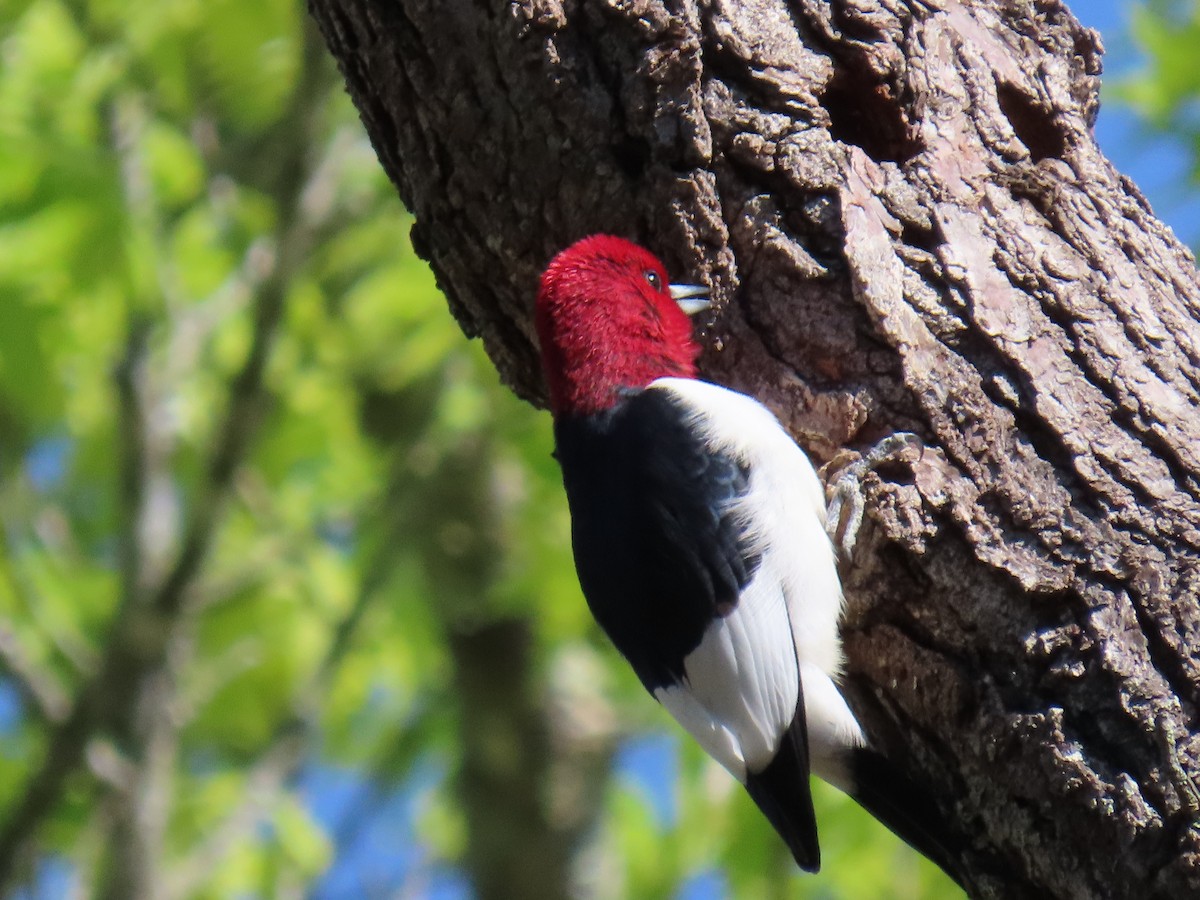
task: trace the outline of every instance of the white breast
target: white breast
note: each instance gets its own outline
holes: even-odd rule
[[[685,659],[687,685],[657,690],[656,697],[708,752],[742,781],[747,768],[757,772],[773,758],[781,737],[791,723],[796,709],[797,685],[802,672],[810,750],[815,773],[835,782],[842,781],[836,762],[845,747],[863,742],[861,731],[835,685],[842,663],[838,625],[843,600],[832,546],[825,530],[825,503],[822,485],[807,457],[764,406],[749,397],[707,382],[665,377],[650,387],[669,391],[695,413],[694,427],[713,450],[734,456],[749,467],[749,489],[733,512],[753,527],[748,539],[762,558],[754,577],[744,590],[732,615],[712,623],[696,650]]]

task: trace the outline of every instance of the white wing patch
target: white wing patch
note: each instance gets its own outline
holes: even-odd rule
[[[698,647],[684,661],[686,683],[656,690],[655,696],[693,737],[740,781],[745,781],[747,771],[760,772],[774,757],[781,738],[795,716],[798,693],[798,672],[785,602],[776,577],[764,560],[730,616],[712,622]]]
[[[813,770],[833,782],[841,776],[839,759],[846,748],[864,742],[861,730],[835,685],[842,663],[838,625],[843,599],[832,546],[825,531],[825,491],[808,459],[766,408],[751,398],[713,384],[689,379],[666,378],[655,381],[650,388],[669,391],[695,413],[694,425],[713,450],[733,455],[749,467],[749,489],[733,509],[734,514],[757,528],[747,536],[761,560],[754,577],[742,593],[734,613],[711,624],[700,645],[684,661],[687,683],[655,691],[656,697],[713,757],[743,782],[747,770],[758,772],[770,762],[794,716],[802,671]]]

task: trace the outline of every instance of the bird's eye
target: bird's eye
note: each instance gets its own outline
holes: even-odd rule
[[[644,272],[644,276],[649,285],[656,291],[661,289],[661,280],[658,274],[651,270]]]

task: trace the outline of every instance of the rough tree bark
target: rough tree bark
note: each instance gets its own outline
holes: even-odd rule
[[[636,237],[664,256],[672,272],[712,282],[721,307],[707,330],[706,376],[759,396],[819,460],[905,429],[924,441],[918,460],[866,479],[869,524],[846,578],[851,608],[845,624],[854,705],[871,732],[934,791],[964,842],[960,874],[974,897],[1200,896],[1197,703],[1200,686],[1200,415],[1200,291],[1193,259],[1098,150],[1093,135],[1102,48],[1057,0],[981,2],[876,0],[668,0],[449,2],[442,0],[309,0],[386,168],[417,218],[414,241],[433,266],[466,333],[480,336],[503,376],[522,397],[541,398],[530,312],[538,272],[555,249],[601,229]]]

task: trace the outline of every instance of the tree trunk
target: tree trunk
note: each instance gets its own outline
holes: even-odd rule
[[[705,376],[758,396],[819,460],[898,431],[914,431],[925,445],[916,462],[867,476],[868,523],[847,573],[849,688],[865,726],[916,777],[926,780],[966,846],[960,874],[974,897],[1200,896],[1198,688],[1200,684],[1200,414],[1200,292],[1193,259],[1098,150],[1091,130],[1098,103],[1100,42],[1055,0],[964,3],[861,0],[611,2],[391,0],[309,0],[385,166],[417,219],[413,241],[431,263],[465,332],[479,336],[513,390],[536,402],[543,396],[530,317],[537,276],[553,252],[586,233],[606,230],[636,238],[664,257],[675,276],[711,281],[720,304],[706,334]]]

